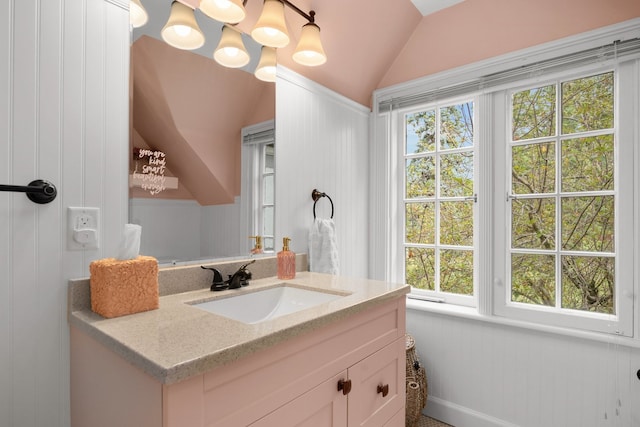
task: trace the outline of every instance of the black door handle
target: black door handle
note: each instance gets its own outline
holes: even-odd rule
[[[0,191],[19,192],[24,192],[30,200],[34,202],[34,203],[43,204],[49,203],[55,199],[57,195],[57,190],[55,186],[49,182],[42,180],[35,180],[30,182],[28,186],[4,185],[0,185]]]

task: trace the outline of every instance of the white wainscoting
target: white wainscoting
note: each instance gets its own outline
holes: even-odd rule
[[[241,214],[242,208],[240,196],[237,196],[233,204],[218,205],[202,207],[201,226],[201,253],[214,258],[221,257],[236,257],[241,254],[250,254],[246,247],[251,247],[251,240],[248,233],[241,228]]]
[[[142,235],[140,249],[140,254],[154,256],[160,262],[183,261],[201,258],[201,238],[202,208],[195,200],[178,200],[137,198],[130,200],[130,222],[142,226]]]
[[[240,197],[236,197],[235,204],[203,206],[193,200],[179,200],[136,198],[130,200],[130,222],[142,226],[142,236],[140,250],[141,254],[155,256],[160,263],[239,256],[249,241],[247,233],[241,231],[240,219],[241,205]]]
[[[50,204],[36,205],[19,193],[0,193],[0,396],[0,424],[4,427],[69,427],[69,344],[67,316],[67,281],[71,278],[88,276],[89,261],[113,255],[119,243],[127,211],[128,81],[129,20],[125,2],[94,0],[5,0],[0,3],[0,28],[4,29],[0,42],[0,184],[26,185],[34,179],[46,179],[58,188],[58,197]],[[100,249],[75,252],[66,250],[67,210],[69,206],[100,207]]]
[[[316,189],[329,195],[333,201],[335,209],[334,220],[336,225],[340,265],[340,274],[353,277],[367,277],[367,269],[369,244],[368,215],[369,109],[353,102],[286,69],[279,67],[276,96],[276,250],[281,250],[282,236],[292,237],[291,248],[294,252],[308,252],[308,231],[313,221],[313,201],[311,197],[312,190]],[[331,213],[329,200],[321,198],[316,205],[317,217],[328,218]]]
[[[532,427],[591,427],[610,426],[623,427],[640,426],[640,381],[635,375],[640,366],[640,350],[611,343],[599,342],[457,317],[409,309],[407,316],[407,330],[416,339],[416,349],[427,373],[429,399],[424,413],[459,427],[486,427],[509,426]]]

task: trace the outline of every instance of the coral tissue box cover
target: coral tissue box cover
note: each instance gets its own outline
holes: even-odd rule
[[[159,308],[158,269],[158,263],[154,257],[144,256],[139,256],[135,259],[127,260],[118,260],[114,258],[107,258],[91,262],[90,271],[91,308],[95,312],[106,318],[116,317],[155,309]]]

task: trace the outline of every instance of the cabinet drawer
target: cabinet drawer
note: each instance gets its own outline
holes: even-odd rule
[[[382,426],[404,407],[406,390],[405,391],[406,349],[405,337],[403,337],[361,361],[349,369],[349,378],[353,384],[349,398],[349,427],[362,426]]]

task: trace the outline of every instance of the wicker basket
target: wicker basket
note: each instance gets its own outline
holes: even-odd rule
[[[412,336],[406,333],[406,423],[406,427],[417,427],[423,407],[425,407],[427,399],[427,382],[425,369],[421,364],[415,350],[415,341]]]

